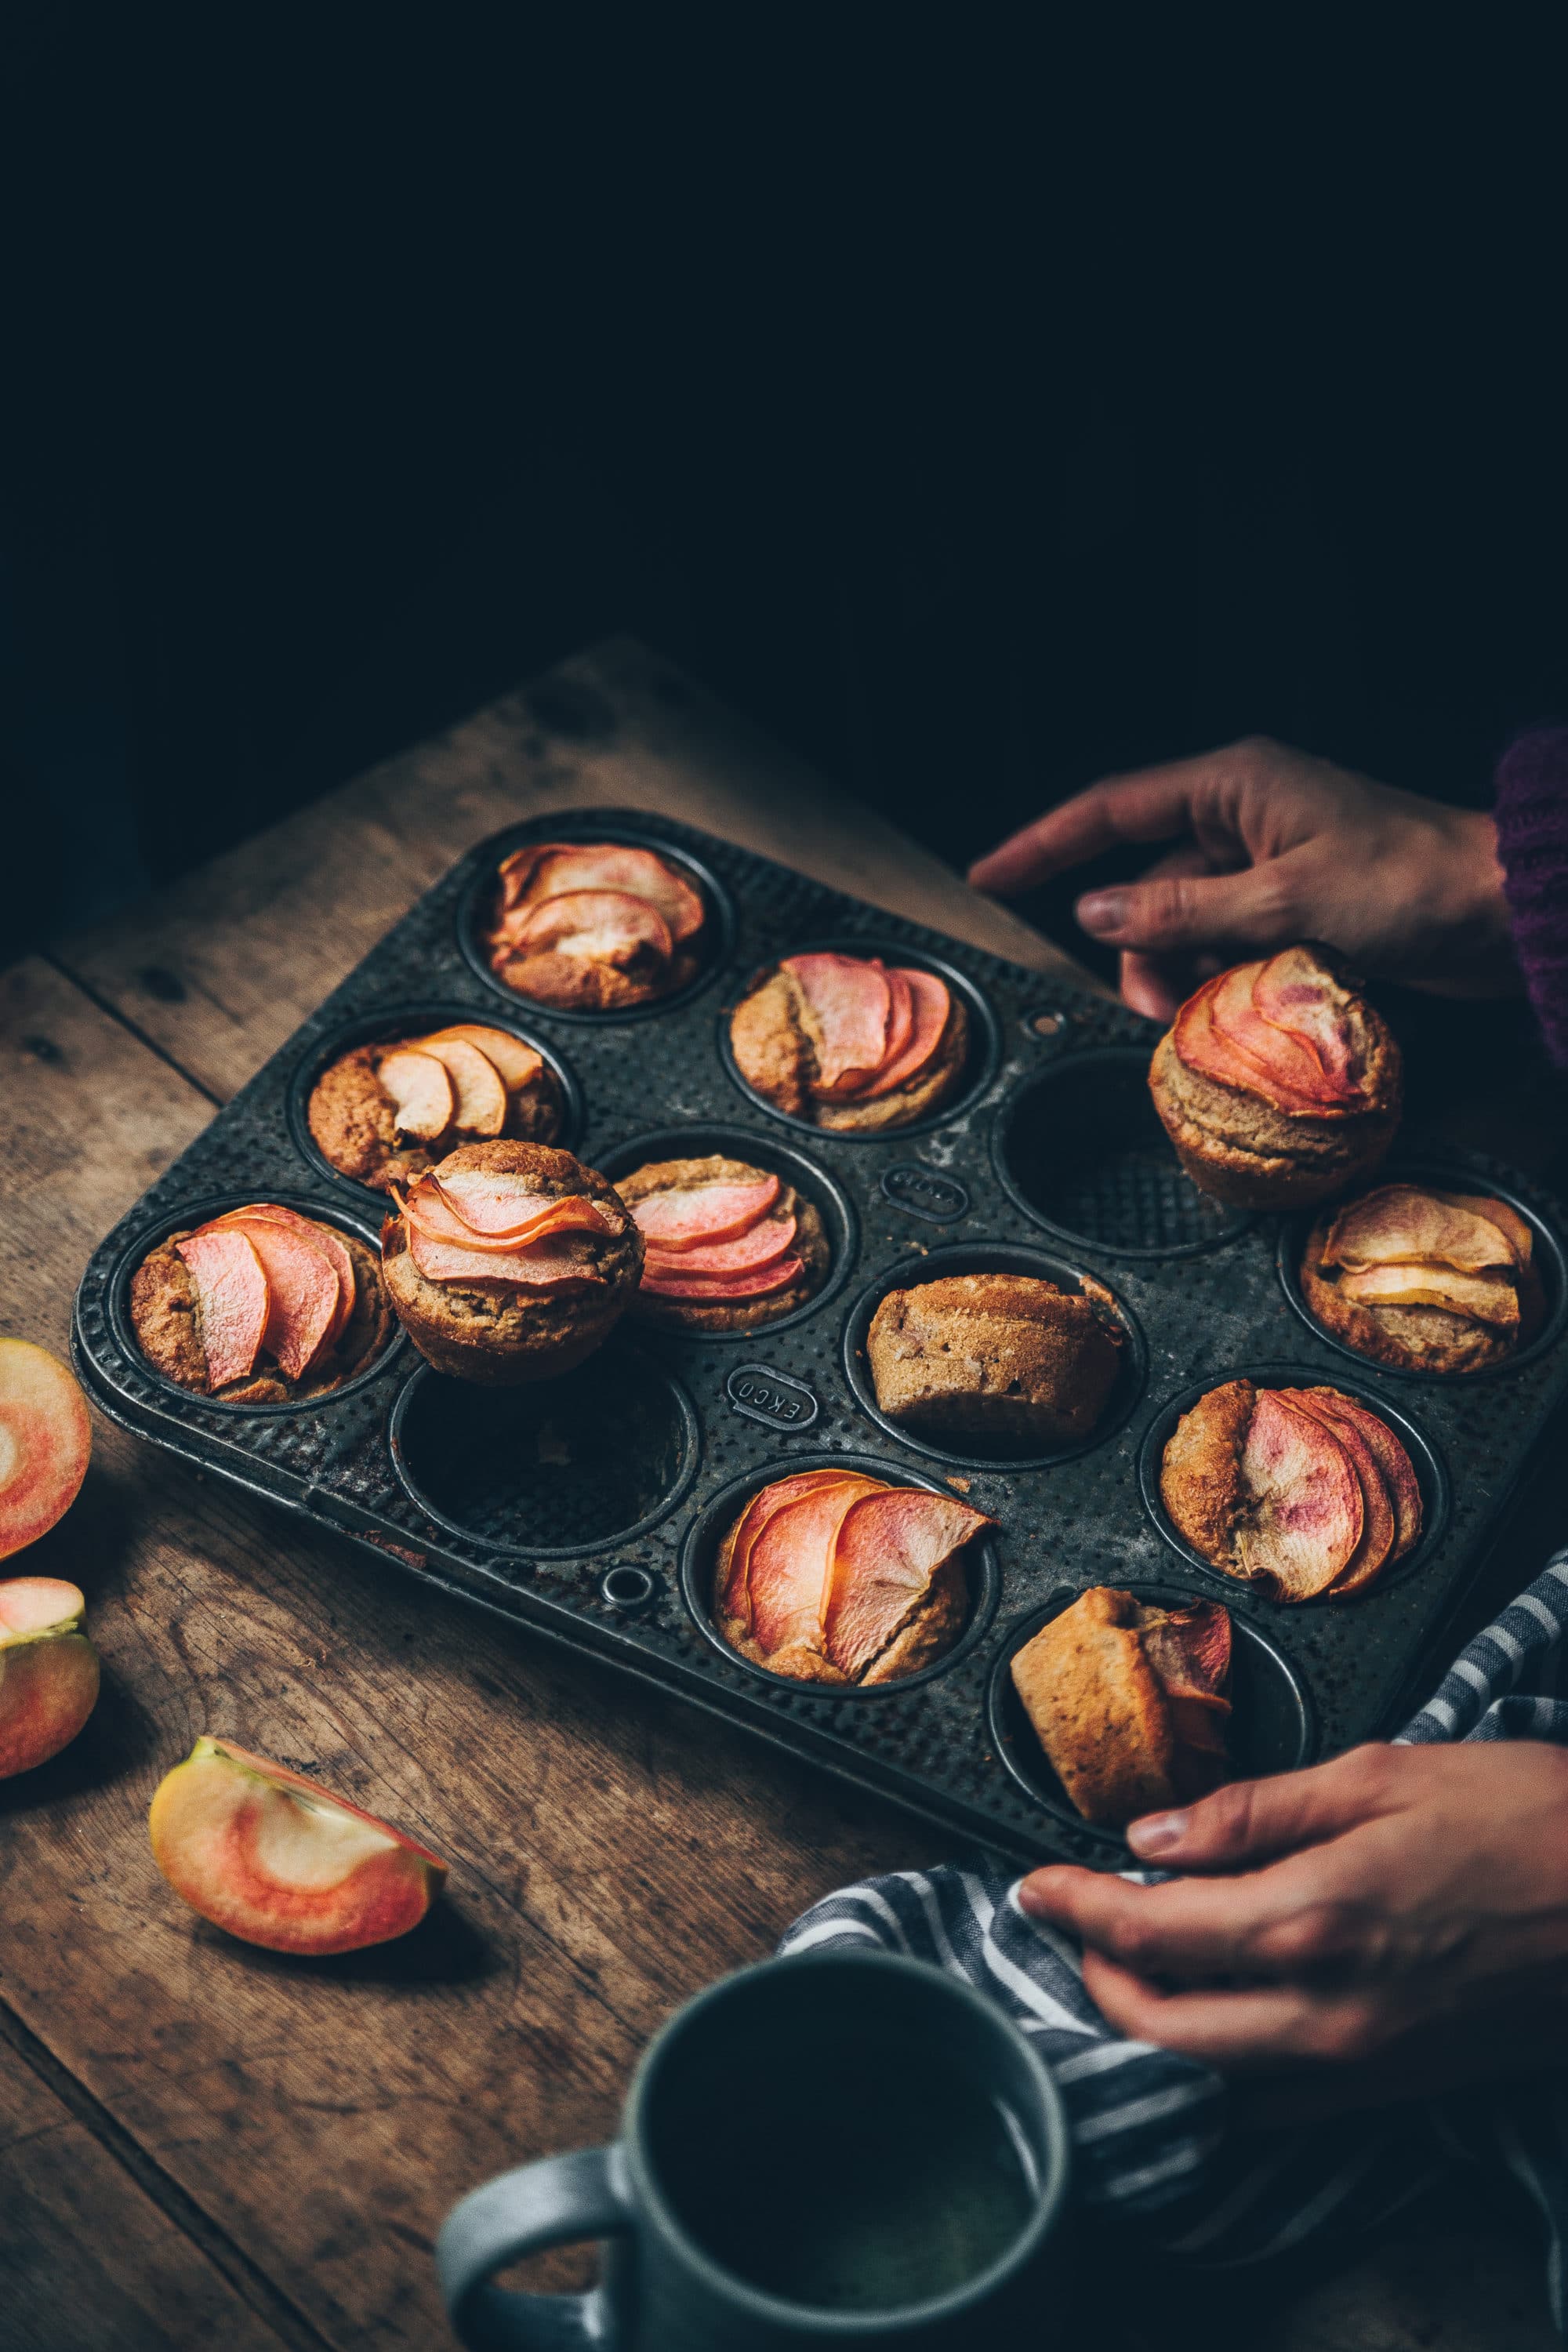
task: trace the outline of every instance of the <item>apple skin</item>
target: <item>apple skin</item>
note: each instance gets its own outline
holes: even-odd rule
[[[16,1339],[0,1339],[0,1559],[10,1557],[47,1532],[65,1513],[79,1490],[90,1454],[91,1426],[83,1392],[68,1368],[42,1348]]]
[[[100,1667],[96,1651],[81,1627],[85,1603],[80,1589],[61,1580],[26,1577],[0,1580],[0,1779],[8,1778],[43,1764],[71,1742],[88,1721],[99,1695]]]
[[[169,1884],[200,1915],[239,1939],[280,1952],[315,1957],[360,1949],[401,1937],[419,1923],[441,1889],[448,1866],[427,1850],[305,1777],[225,1740],[201,1738],[187,1759],[165,1776],[153,1796],[148,1822],[154,1857]]]

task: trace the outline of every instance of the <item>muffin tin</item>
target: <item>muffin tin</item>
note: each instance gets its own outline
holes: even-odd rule
[[[993,1848],[1115,1865],[1125,1849],[1070,1813],[1011,1694],[1005,1663],[1019,1643],[1089,1583],[1226,1599],[1237,1622],[1237,1757],[1276,1769],[1394,1728],[1426,1673],[1536,1439],[1568,1382],[1567,1290],[1555,1204],[1473,1156],[1450,1154],[1407,1120],[1402,1163],[1506,1194],[1539,1233],[1549,1318],[1526,1355],[1486,1376],[1413,1379],[1352,1358],[1304,1316],[1291,1288],[1300,1221],[1242,1216],[1203,1201],[1179,1169],[1143,1087],[1155,1027],[1113,1003],[910,924],[690,829],[609,810],[531,820],[480,845],[430,890],[142,1199],[93,1254],[77,1297],[73,1354],[93,1401],[138,1434],[367,1546],[387,1574],[413,1574],[639,1675]],[[726,1151],[774,1170],[817,1202],[834,1249],[828,1281],[805,1308],[746,1333],[702,1339],[626,1321],[589,1364],[558,1382],[489,1391],[443,1379],[400,1339],[345,1388],[314,1403],[254,1408],[214,1403],[168,1383],[140,1356],[125,1312],[131,1272],[159,1237],[222,1204],[272,1198],[368,1237],[381,1203],[316,1154],[302,1118],[310,1084],[332,1055],[368,1034],[416,1034],[438,1018],[500,1023],[544,1052],[564,1082],[571,1148],[613,1180],[649,1159]],[[889,1482],[955,1489],[1000,1524],[972,1553],[971,1616],[952,1652],[916,1677],[870,1692],[795,1685],[731,1655],[707,1622],[708,1577],[726,1525],[759,1485],[821,1462],[862,1465]],[[1427,1530],[1409,1562],[1352,1601],[1286,1609],[1214,1574],[1183,1548],[1158,1507],[1157,1451],[1177,1409],[1240,1370],[1268,1382],[1337,1384],[1384,1413],[1410,1446],[1427,1496]],[[1005,1264],[1106,1288],[1127,1334],[1124,1371],[1094,1438],[1025,1462],[944,1452],[879,1418],[860,1351],[875,1300],[896,1281]],[[970,1066],[949,1106],[903,1131],[836,1136],[775,1114],[738,1079],[724,1044],[725,1017],[753,975],[784,954],[825,942],[938,969],[963,988],[974,1019]],[[633,840],[684,863],[711,913],[700,971],[677,997],[626,1013],[563,1013],[518,999],[487,973],[480,936],[497,864],[512,847],[534,839]]]

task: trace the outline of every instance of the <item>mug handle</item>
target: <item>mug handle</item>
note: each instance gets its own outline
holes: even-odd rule
[[[624,2233],[633,2218],[618,2146],[549,2157],[500,2176],[461,2200],[441,2227],[435,2248],[439,2284],[454,2329],[471,2352],[560,2352],[588,2346],[613,2352],[617,2331],[599,2289],[584,2295],[519,2294],[489,2284],[493,2272],[528,2254],[563,2244]]]

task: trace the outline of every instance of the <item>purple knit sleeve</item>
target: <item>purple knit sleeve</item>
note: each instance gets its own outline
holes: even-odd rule
[[[1496,817],[1499,856],[1503,867],[1514,945],[1552,1061],[1568,1068],[1568,725],[1534,730],[1517,740],[1503,756],[1496,774]]]

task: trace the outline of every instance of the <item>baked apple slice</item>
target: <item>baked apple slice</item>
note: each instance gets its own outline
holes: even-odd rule
[[[1517,1332],[1521,1318],[1520,1297],[1512,1274],[1495,1270],[1476,1274],[1458,1273],[1447,1261],[1430,1260],[1372,1265],[1342,1276],[1338,1286],[1340,1296],[1349,1303],[1370,1307],[1432,1307],[1506,1332]]]
[[[924,1600],[937,1574],[982,1528],[995,1523],[966,1504],[921,1489],[894,1488],[865,1496],[852,1504],[837,1530],[824,1623],[826,1654],[848,1678],[855,1679],[895,1641]]]
[[[415,1041],[414,1050],[432,1049],[437,1045],[451,1042],[465,1043],[477,1048],[496,1069],[509,1095],[520,1092],[533,1082],[544,1066],[542,1055],[508,1033],[485,1024],[459,1024],[432,1034],[427,1039]]]
[[[646,1272],[696,1276],[724,1277],[747,1273],[772,1265],[790,1253],[797,1229],[795,1216],[765,1219],[734,1240],[671,1252],[650,1244],[645,1256]]]
[[[516,949],[525,956],[555,952],[623,967],[649,953],[666,961],[674,950],[670,933],[659,912],[644,899],[618,890],[584,889],[549,898],[531,906],[512,934]]]
[[[172,1886],[198,1914],[240,1939],[278,1951],[315,1957],[359,1949],[403,1936],[424,1917],[445,1881],[447,1865],[426,1848],[305,1777],[225,1740],[202,1738],[186,1760],[165,1775],[153,1799],[148,1824],[156,1862]]]
[[[787,1289],[805,1271],[804,1260],[793,1254],[760,1266],[726,1275],[705,1276],[685,1270],[679,1258],[670,1259],[650,1268],[646,1261],[642,1286],[652,1297],[683,1299],[695,1304],[741,1303]]]
[[[258,1221],[287,1225],[325,1255],[338,1274],[342,1293],[338,1317],[324,1343],[324,1348],[334,1346],[352,1316],[357,1291],[357,1278],[351,1256],[341,1238],[329,1227],[307,1218],[280,1204],[262,1202],[231,1213],[214,1222],[220,1226]]]
[[[444,1065],[434,1054],[415,1048],[404,1048],[386,1055],[376,1066],[376,1078],[392,1100],[395,1124],[400,1134],[416,1140],[430,1140],[443,1134],[452,1123],[457,1101],[453,1083]]]
[[[798,982],[814,1028],[817,1070],[812,1091],[821,1095],[858,1093],[875,1076],[884,1061],[892,999],[886,973],[879,961],[823,951],[785,958],[784,966]]]
[[[947,1026],[951,1010],[951,995],[946,984],[937,976],[911,968],[900,973],[911,992],[912,1023],[910,1039],[900,1053],[890,1057],[864,1091],[866,1099],[878,1099],[907,1084],[930,1064],[936,1053]]]
[[[259,1257],[248,1235],[231,1225],[214,1224],[189,1234],[174,1247],[191,1274],[196,1295],[200,1333],[211,1389],[217,1391],[251,1373],[267,1329],[271,1306],[267,1278]]]
[[[669,1252],[681,1252],[727,1242],[746,1234],[771,1211],[778,1198],[781,1184],[775,1174],[758,1181],[718,1183],[658,1192],[636,1202],[632,1214],[648,1246]]]
[[[1237,1533],[1237,1558],[1243,1571],[1287,1601],[1302,1601],[1328,1589],[1347,1567],[1363,1538],[1363,1507],[1360,1486],[1345,1449],[1332,1433],[1308,1412],[1297,1411],[1279,1391],[1259,1391],[1241,1457],[1241,1478],[1247,1509]]]
[[[1319,1391],[1289,1391],[1285,1401],[1295,1410],[1313,1415],[1341,1442],[1362,1491],[1363,1526],[1360,1542],[1330,1588],[1336,1595],[1349,1594],[1370,1584],[1391,1558],[1398,1532],[1394,1505],[1378,1460],[1355,1420],[1338,1412],[1335,1401]]]
[[[672,940],[678,943],[695,935],[705,920],[701,896],[685,877],[654,853],[631,845],[542,845],[515,853],[500,867],[507,907],[585,892],[626,894],[644,900],[659,914]]]
[[[1378,1187],[1350,1205],[1331,1223],[1321,1261],[1354,1272],[1391,1265],[1440,1262],[1458,1273],[1478,1275],[1491,1271],[1510,1272],[1521,1262],[1517,1242],[1494,1217],[1479,1213],[1482,1204],[1436,1193],[1410,1184],[1396,1183]],[[1509,1213],[1510,1221],[1517,1227],[1523,1223]]]
[[[299,1381],[329,1344],[333,1331],[341,1328],[342,1283],[332,1261],[314,1239],[269,1219],[247,1217],[241,1213],[212,1231],[242,1235],[259,1260],[269,1301],[262,1344],[289,1380]]]
[[[754,1496],[731,1533],[726,1557],[721,1559],[715,1599],[715,1612],[733,1622],[749,1633],[752,1627],[750,1588],[751,1558],[754,1544],[772,1518],[790,1504],[818,1488],[842,1482],[847,1474],[831,1467],[794,1475],[763,1487]]]
[[[813,1489],[773,1516],[752,1545],[749,1581],[752,1633],[764,1654],[797,1648],[821,1653],[836,1541],[840,1527],[852,1504],[864,1496],[883,1492],[881,1481],[845,1473],[833,1485]]]
[[[0,1581],[0,1780],[45,1763],[75,1738],[91,1714],[100,1690],[98,1655],[83,1629],[84,1596],[76,1585],[53,1578],[24,1577]]]
[[[61,1518],[79,1491],[90,1454],[91,1426],[82,1391],[68,1368],[42,1348],[18,1339],[0,1339],[0,1558],[7,1558],[41,1538]]]
[[[1310,1399],[1328,1406],[1338,1419],[1353,1423],[1375,1461],[1388,1494],[1395,1522],[1395,1538],[1386,1564],[1391,1565],[1406,1555],[1419,1538],[1424,1516],[1420,1486],[1407,1451],[1389,1425],[1359,1401],[1333,1389],[1316,1388],[1300,1392],[1301,1402]]]

